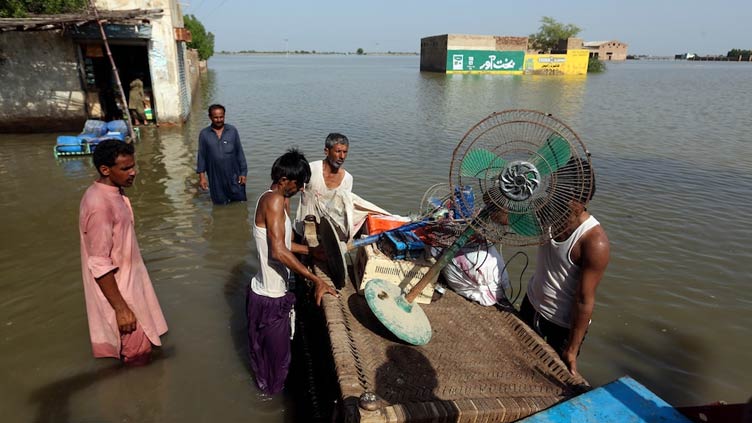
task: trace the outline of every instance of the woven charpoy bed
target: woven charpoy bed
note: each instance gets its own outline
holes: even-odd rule
[[[589,389],[586,380],[571,375],[553,350],[521,321],[511,307],[485,307],[469,301],[449,290],[442,297],[428,305],[422,306],[432,325],[433,338],[426,346],[408,345],[395,337],[373,315],[364,299],[349,282],[340,292],[341,297],[325,296],[323,306],[338,382],[341,388],[344,421],[379,422],[511,422],[540,411]],[[314,266],[315,272],[331,283],[324,266]],[[365,393],[377,394],[376,400],[367,401]]]

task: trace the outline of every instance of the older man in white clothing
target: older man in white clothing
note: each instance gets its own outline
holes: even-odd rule
[[[349,149],[349,140],[345,135],[338,133],[330,133],[325,140],[325,159],[316,161],[310,162],[311,174],[310,182],[306,185],[301,197],[300,205],[297,211],[295,229],[298,234],[303,234],[303,222],[306,216],[313,215],[319,221],[322,213],[330,214],[329,208],[336,208],[336,205],[331,204],[338,194],[348,194],[352,193],[353,179],[351,174],[344,169],[343,164],[347,157]],[[340,214],[335,210],[330,210],[335,214]]]

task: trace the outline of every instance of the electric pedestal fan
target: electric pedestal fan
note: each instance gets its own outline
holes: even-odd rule
[[[593,178],[588,151],[576,133],[567,125],[550,115],[530,110],[509,110],[491,114],[468,131],[453,152],[449,176],[450,194],[459,191],[473,194],[458,196],[459,208],[467,226],[452,245],[448,247],[420,281],[408,293],[402,293],[399,287],[389,282],[378,279],[368,280],[365,290],[366,301],[376,316],[391,332],[404,341],[416,345],[423,345],[429,342],[432,334],[431,325],[422,309],[414,301],[427,284],[436,280],[440,271],[473,235],[479,234],[491,242],[517,246],[541,244],[567,230],[570,201],[580,198],[588,198],[592,185]]]
[[[451,199],[450,185],[446,183],[438,183],[429,187],[424,194],[420,203],[420,212],[422,216],[429,217],[436,212],[448,207],[448,203]]]

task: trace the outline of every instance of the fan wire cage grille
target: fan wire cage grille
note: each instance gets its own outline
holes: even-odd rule
[[[550,115],[530,110],[510,110],[491,114],[468,131],[453,152],[450,170],[450,193],[454,193],[453,200],[460,203],[457,209],[463,211],[464,217],[476,231],[490,241],[514,246],[537,245],[559,235],[567,229],[572,200],[587,203],[593,188],[593,176],[589,153],[577,134],[567,125]]]

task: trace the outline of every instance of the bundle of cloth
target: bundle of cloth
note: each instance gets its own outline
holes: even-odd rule
[[[506,270],[503,256],[494,245],[481,244],[463,247],[455,256],[442,270],[442,275],[451,289],[466,298],[485,306],[491,306],[506,298],[506,294],[511,288],[508,274]],[[432,248],[432,255],[437,258],[441,253],[442,249]]]
[[[304,231],[303,222],[306,216],[313,215],[319,224],[322,216],[328,217],[335,227],[341,241],[346,242],[351,241],[365,223],[368,215],[373,214],[393,215],[393,214],[349,191],[343,190],[332,190],[328,196],[315,196],[307,193],[306,198],[301,198],[301,202],[298,208],[295,221],[295,229],[297,233],[302,235]]]

